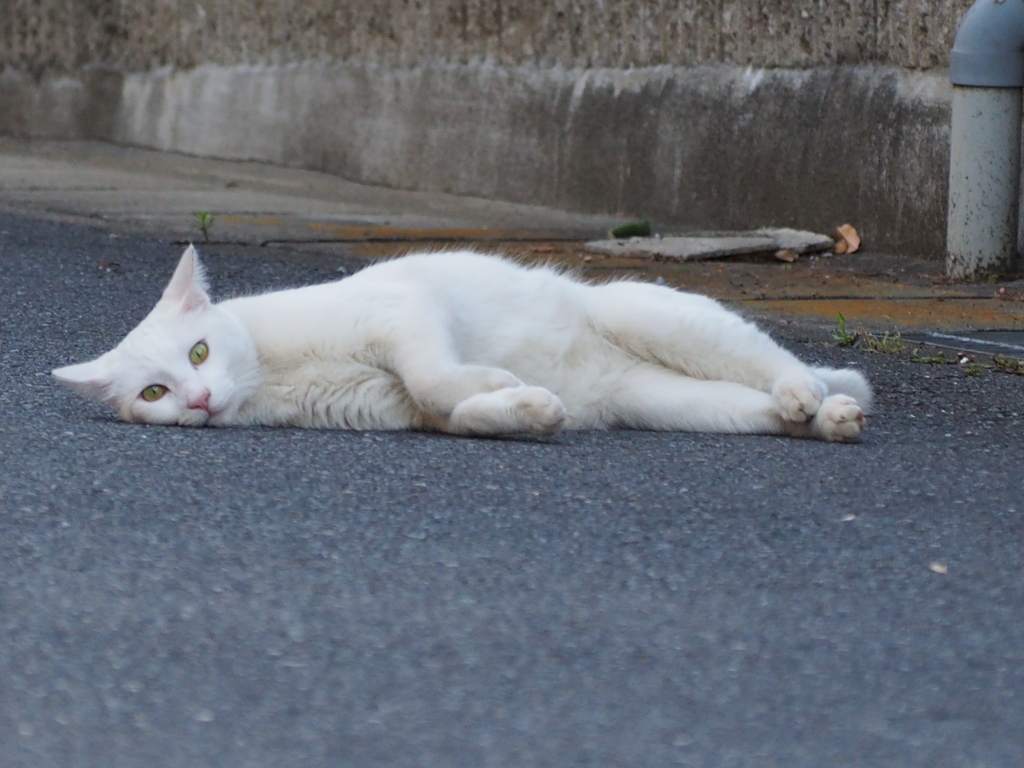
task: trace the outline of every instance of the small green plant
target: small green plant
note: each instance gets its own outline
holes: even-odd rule
[[[863,347],[867,351],[881,354],[894,355],[902,354],[906,348],[906,344],[903,340],[899,332],[890,333],[886,332],[883,336],[868,335],[864,338]]]
[[[851,347],[855,345],[860,336],[859,333],[849,333],[845,317],[842,313],[837,313],[837,326],[831,335],[837,346],[844,347]]]
[[[987,281],[989,284],[993,284],[997,283],[999,279],[998,276],[993,274],[993,275],[988,276]]]
[[[1002,355],[996,355],[991,359],[994,369],[1004,373],[1015,375],[1024,375],[1024,361]]]
[[[649,222],[644,220],[625,223],[611,230],[609,234],[614,239],[625,239],[633,237],[649,237],[652,231]]]
[[[915,363],[939,365],[944,364],[951,364],[955,362],[947,358],[943,352],[936,355],[927,357],[919,355],[920,349],[916,348],[911,351],[911,362]]]
[[[198,211],[193,213],[194,221],[193,226],[201,231],[204,237],[204,241],[208,243],[210,241],[209,232],[213,226],[215,219],[214,215],[208,211]]]
[[[982,377],[986,372],[985,366],[972,362],[961,365],[964,372],[964,374],[970,377]]]

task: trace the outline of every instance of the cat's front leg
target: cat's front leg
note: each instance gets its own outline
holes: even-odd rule
[[[526,385],[512,374],[501,369],[470,365],[465,365],[406,380],[406,387],[420,406],[434,418],[434,427],[453,434],[484,436],[516,434],[550,434],[562,428],[566,418],[566,409],[559,398],[544,388]]]
[[[445,418],[451,415],[458,405],[477,395],[525,387],[524,383],[512,374],[502,369],[477,365],[446,365],[433,367],[423,366],[413,372],[406,367],[402,377],[407,390],[420,407],[434,415]]]
[[[399,376],[409,394],[419,407],[433,416],[446,420],[459,404],[476,395],[523,387],[524,383],[509,371],[500,368],[464,362],[451,328],[452,320],[440,304],[431,297],[414,293],[406,298],[406,313],[383,340],[386,351],[385,365]]]
[[[390,339],[390,366],[400,377],[410,396],[427,415],[424,425],[454,434],[486,436],[514,434],[550,434],[562,428],[566,418],[566,409],[558,397],[544,388],[527,385],[509,371],[496,367],[464,363],[450,326],[448,314],[434,301],[418,295],[409,301],[408,306],[413,308]]]
[[[544,388],[531,386],[523,386],[477,394],[458,404],[445,425],[445,431],[455,434],[481,436],[491,436],[521,434],[547,435],[559,431],[564,425],[568,413],[558,397]]]

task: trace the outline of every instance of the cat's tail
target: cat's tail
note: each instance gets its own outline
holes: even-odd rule
[[[873,391],[865,377],[858,371],[851,369],[839,369],[817,368],[814,372],[827,386],[830,394],[843,394],[855,399],[865,414],[872,410],[873,400]]]

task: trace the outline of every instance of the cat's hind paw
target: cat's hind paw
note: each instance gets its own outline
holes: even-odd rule
[[[772,390],[772,396],[776,407],[779,413],[785,420],[797,423],[805,423],[811,420],[818,412],[827,393],[827,389],[823,382],[811,376],[787,376],[776,381]]]
[[[833,395],[824,399],[811,424],[811,431],[813,436],[826,441],[845,442],[854,442],[859,441],[864,425],[864,417],[862,409],[854,399],[845,395]]]

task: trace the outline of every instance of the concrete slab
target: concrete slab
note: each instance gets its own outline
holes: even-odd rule
[[[585,243],[584,250],[592,253],[631,258],[644,258],[660,261],[686,261],[709,260],[738,255],[768,253],[786,250],[802,255],[829,251],[834,245],[832,238],[821,234],[788,228],[763,228],[748,232],[693,233],[687,234],[602,240]]]
[[[780,250],[774,238],[751,236],[696,237],[684,236],[665,237],[637,237],[620,240],[603,240],[585,243],[584,250],[589,252],[614,256],[685,262],[689,261],[714,259],[741,254],[764,253]]]
[[[775,241],[779,249],[789,250],[802,255],[826,252],[832,250],[835,244],[834,240],[829,236],[817,233],[788,228],[762,228],[754,232],[755,235],[771,238]]]

